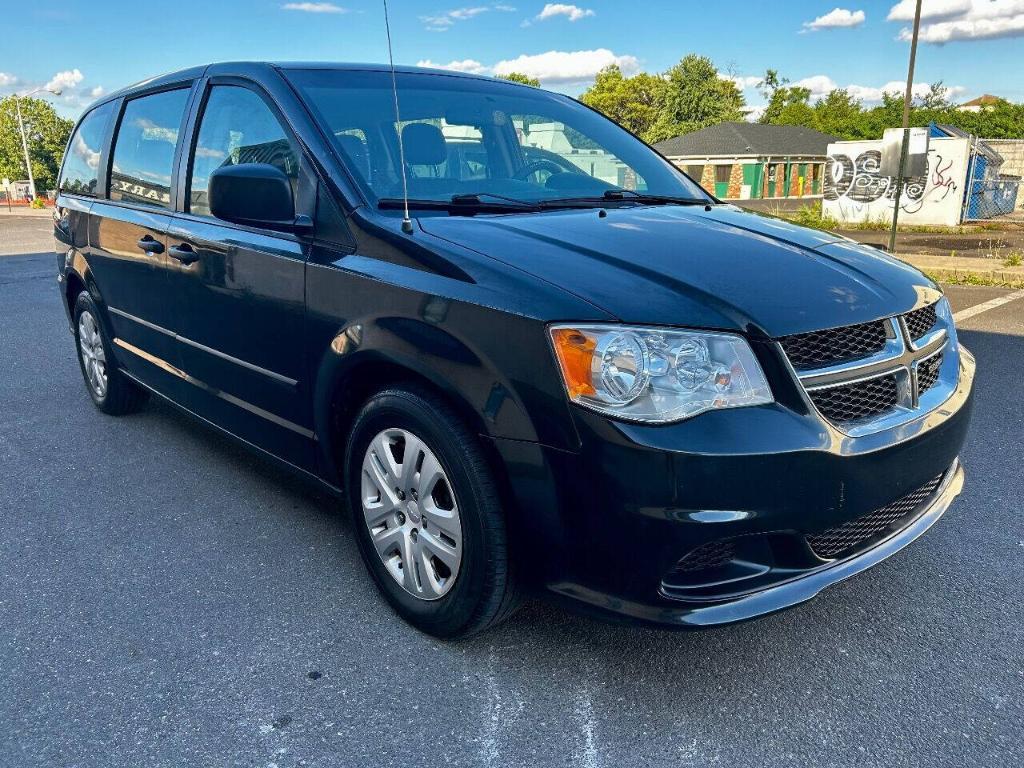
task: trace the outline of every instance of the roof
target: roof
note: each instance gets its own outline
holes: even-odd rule
[[[1005,100],[1001,98],[990,94],[984,94],[959,106],[979,106],[994,105]]]
[[[723,122],[698,131],[673,138],[654,144],[655,149],[668,157],[705,156],[725,155],[730,156],[756,155],[785,156],[826,156],[828,144],[839,140],[839,138],[802,126],[769,125],[757,123],[738,122]]]
[[[379,71],[390,72],[390,65],[384,64],[336,62],[308,62],[230,61],[196,66],[163,74],[128,85],[102,97],[92,104],[89,109],[99,104],[119,98],[145,88],[156,87],[197,78],[207,73],[214,74],[221,74],[229,72],[257,72],[278,69],[284,70],[299,69],[354,71]],[[487,76],[442,69],[396,65],[394,69],[398,73],[412,73],[429,74],[483,80],[496,80]],[[497,78],[496,82],[521,87],[529,87],[510,81]]]

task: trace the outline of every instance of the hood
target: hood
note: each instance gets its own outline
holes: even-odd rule
[[[628,323],[644,323],[730,330],[773,337],[875,320],[911,309],[937,292],[933,283],[918,271],[873,248],[829,233],[803,228],[775,218],[747,212],[729,204],[710,208],[699,206],[609,207],[603,217],[593,208],[528,214],[424,217],[418,221],[426,232],[472,249],[556,285]]]

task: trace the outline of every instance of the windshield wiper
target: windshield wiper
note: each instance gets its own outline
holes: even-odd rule
[[[454,195],[450,198],[452,203],[474,205],[485,205],[483,198],[495,200],[505,204],[519,208],[536,209],[538,204],[527,201],[490,192],[475,192]]]
[[[434,210],[453,212],[506,211],[536,211],[541,209],[538,205],[528,202],[486,193],[474,194],[456,195],[447,200],[417,199],[408,199],[409,209]],[[402,198],[381,198],[378,202],[378,208],[386,210],[402,210],[406,203]],[[481,198],[497,198],[493,201],[488,201]]]
[[[648,194],[626,189],[613,189],[603,192],[603,199],[610,200],[627,200],[648,203],[688,205],[711,205],[714,201],[707,199]]]

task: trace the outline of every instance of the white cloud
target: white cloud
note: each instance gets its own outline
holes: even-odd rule
[[[725,74],[720,72],[719,77],[725,80],[731,81],[741,90],[757,86],[762,80],[763,76],[745,76]]]
[[[80,70],[76,68],[72,70],[67,70],[56,73],[50,81],[45,84],[45,88],[51,90],[68,90],[76,88],[83,80],[84,76]]]
[[[765,112],[767,105],[757,105],[753,106],[749,106],[745,108],[745,119],[749,122],[757,122]]]
[[[603,68],[614,64],[619,66],[625,74],[630,75],[639,70],[639,62],[637,58],[627,55],[617,55],[607,49],[600,49],[569,52],[561,51],[551,51],[535,55],[521,55],[515,59],[499,61],[493,68],[493,72],[498,75],[505,75],[515,71],[537,79],[544,83],[565,83],[584,82],[593,78]]]
[[[440,64],[427,59],[418,61],[416,66],[475,74],[487,74],[492,70],[480,62],[472,59],[458,60],[454,60],[446,64]]]
[[[434,14],[421,16],[419,18],[425,24],[428,31],[446,31],[457,22],[467,20],[489,11],[492,7],[484,6],[474,6],[454,9]],[[508,6],[501,5],[493,7],[494,10],[515,10]]]
[[[846,89],[852,97],[867,102],[880,102],[885,93],[900,96],[905,92],[906,83],[899,81],[891,81],[879,87],[850,84]],[[927,84],[915,83],[912,89],[912,95],[916,97],[928,93],[929,88]]]
[[[810,89],[812,101],[823,97],[833,90],[839,87],[837,83],[831,78],[825,75],[814,75],[792,83],[792,86]]]
[[[969,10],[972,4],[971,0],[926,0],[922,5],[921,19],[925,20],[943,18],[960,15]],[[887,17],[888,21],[913,21],[915,13],[916,0],[901,0],[897,4],[893,5]]]
[[[881,102],[884,93],[891,93],[901,96],[905,90],[905,81],[891,81],[879,86],[869,86],[857,84],[851,84],[844,86],[851,96],[869,104]],[[793,86],[808,88],[811,92],[811,102],[823,98],[831,91],[842,87],[828,76],[823,74],[809,77],[792,83]],[[925,83],[915,83],[912,89],[912,96],[921,97],[929,93],[929,85]],[[962,86],[948,86],[948,96],[956,96],[967,90]]]
[[[902,97],[905,92],[906,81],[891,81],[878,88],[858,85],[850,85],[846,88],[853,97],[866,102],[881,102],[883,94],[887,93]],[[921,98],[929,93],[931,87],[926,83],[914,83],[911,92],[913,98]],[[962,86],[947,86],[947,97],[958,96],[967,90]]]
[[[595,12],[591,9],[586,9],[575,5],[559,3],[547,3],[535,19],[542,21],[561,16],[565,16],[570,22],[575,22],[585,18],[594,16]]]
[[[919,38],[922,42],[938,44],[961,40],[977,40],[1024,36],[1024,0],[932,0],[922,7],[922,23]],[[891,8],[888,19],[899,21],[912,21],[914,5],[908,0],[903,0]],[[912,29],[904,26],[899,33],[899,39],[909,41],[912,37]]]
[[[823,29],[857,27],[864,23],[866,16],[863,10],[852,11],[837,7],[830,12],[803,24],[804,31],[817,31]]]
[[[98,98],[104,95],[106,92],[103,86],[97,85],[91,89],[89,93],[90,97],[94,98]]]
[[[10,73],[0,72],[0,87],[4,87],[13,85],[18,82],[18,78]]]
[[[468,19],[485,12],[490,9],[483,7],[472,7],[453,10],[448,12],[449,17],[456,20],[463,20]]]
[[[297,11],[311,13],[323,13],[338,14],[347,13],[348,9],[339,6],[328,2],[291,2],[281,6],[283,10]]]

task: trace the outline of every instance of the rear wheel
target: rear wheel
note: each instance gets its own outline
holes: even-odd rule
[[[119,372],[108,341],[99,321],[96,306],[87,292],[83,291],[77,297],[74,310],[74,324],[80,367],[87,390],[95,405],[103,412],[112,415],[122,415],[136,411],[143,406],[148,398],[148,392]]]
[[[412,386],[386,390],[372,397],[359,412],[351,431],[346,453],[347,496],[362,556],[387,600],[402,617],[421,630],[442,637],[462,637],[487,629],[507,617],[516,605],[516,592],[510,567],[505,520],[495,486],[478,440],[444,401],[429,391]]]

